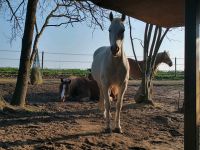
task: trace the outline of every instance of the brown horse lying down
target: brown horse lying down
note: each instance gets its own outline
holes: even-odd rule
[[[169,56],[169,53],[165,51],[164,52],[158,53],[155,61],[155,65],[153,69],[154,75],[158,67],[161,63],[164,63],[170,66],[170,68],[173,64],[172,61]],[[142,73],[139,68],[137,64],[136,60],[134,60],[130,58],[128,58],[130,69],[129,76],[133,78],[134,79],[141,79],[142,77]],[[143,68],[144,62],[145,61],[138,61],[139,64],[141,69]]]
[[[60,88],[59,86],[60,95],[60,99],[64,102],[66,100],[83,100],[81,101],[90,100],[98,100],[99,98],[99,89],[97,85],[96,81],[88,79],[87,77],[68,77],[70,78],[61,79]]]

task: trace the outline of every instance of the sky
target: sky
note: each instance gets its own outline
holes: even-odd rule
[[[92,55],[96,49],[102,46],[109,46],[108,28],[111,21],[107,20],[105,29],[103,31],[99,28],[94,30],[87,26],[85,22],[73,25],[73,27],[69,26],[67,28],[61,27],[57,28],[53,27],[46,28],[39,42],[38,46],[40,54],[40,62],[41,60],[41,52],[44,51],[44,68],[70,69],[76,68],[83,69],[90,68],[92,61]],[[0,67],[19,67],[19,62],[21,46],[21,38],[19,37],[10,44],[9,38],[11,33],[11,27],[9,22],[5,18],[0,16]],[[176,28],[169,32],[163,42],[160,48],[160,52],[166,50],[170,52],[170,57],[174,60],[175,57],[177,57],[177,70],[183,70],[184,58],[184,28]],[[133,37],[143,40],[145,23],[143,22],[132,18]],[[130,42],[129,33],[129,29],[127,25],[127,17],[126,20],[126,26],[125,33],[124,46],[125,52],[127,56],[132,57],[133,54]],[[141,60],[143,55],[143,50],[138,40],[134,40],[134,44],[138,60]],[[173,70],[174,66],[170,68],[166,65],[161,65],[158,70]],[[43,19],[38,21],[43,22]]]

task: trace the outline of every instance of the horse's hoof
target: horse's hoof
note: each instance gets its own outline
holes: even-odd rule
[[[112,132],[111,128],[107,128],[103,131],[106,133],[112,133]]]
[[[105,120],[106,118],[106,112],[105,110],[103,114],[104,118]],[[110,118],[112,118],[112,114],[110,112],[109,114]]]
[[[116,128],[112,131],[115,133],[123,133],[121,129],[122,128]]]

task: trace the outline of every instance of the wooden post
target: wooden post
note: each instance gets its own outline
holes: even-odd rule
[[[196,115],[197,131],[197,142],[198,140],[197,145],[197,149],[200,149],[200,1],[198,0],[197,3],[196,20],[197,18],[196,23],[196,57],[197,55],[196,62],[197,66],[196,67],[196,91],[197,89],[196,94]]]
[[[42,51],[42,71],[44,67],[44,51]]]
[[[175,78],[177,75],[177,58],[175,56]]]
[[[199,0],[186,0],[185,3],[185,71],[184,92],[184,103],[185,107],[184,114],[184,149],[187,150],[199,150],[200,146],[199,145],[199,127],[200,123],[198,119],[199,119],[199,45],[200,43],[198,43],[199,39],[199,13]]]

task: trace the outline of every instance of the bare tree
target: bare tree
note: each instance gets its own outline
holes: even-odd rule
[[[12,99],[11,104],[14,105],[24,106],[25,104],[25,100],[27,91],[28,83],[28,78],[30,67],[30,55],[31,51],[32,41],[34,30],[35,19],[36,11],[38,0],[28,0],[26,15],[25,25],[24,32],[22,40],[22,45],[21,52],[20,63],[18,73],[17,81],[14,93]]]
[[[44,22],[40,29],[39,28],[37,22],[35,23],[35,27],[36,33],[34,41],[33,46],[30,63],[31,66],[32,64],[38,48],[38,43],[41,36],[47,27],[58,27],[63,26],[67,27],[69,25],[73,26],[74,23],[79,23],[84,21],[86,22],[90,22],[88,25],[91,27],[96,28],[96,26],[100,27],[103,31],[104,25],[104,21],[106,12],[104,9],[100,8],[89,2],[65,1],[61,3],[56,2],[54,8],[49,12],[44,20]]]
[[[143,49],[143,56],[144,66],[140,66],[137,60],[137,59],[134,47],[132,33],[132,28],[130,18],[129,16],[128,20],[130,32],[130,39],[133,52],[133,53],[139,69],[142,75],[142,83],[139,88],[134,98],[136,102],[140,103],[141,102],[149,103],[153,104],[152,97],[152,92],[153,88],[152,84],[152,80],[154,76],[155,70],[155,63],[156,57],[158,53],[160,46],[163,40],[169,29],[166,29],[163,35],[162,34],[162,28],[158,26],[157,25],[153,31],[153,25],[151,24],[146,24],[144,38],[143,44],[142,45],[142,40],[138,39]],[[151,35],[154,30],[154,35],[152,41],[151,40],[152,35]]]
[[[29,0],[28,2],[23,0],[14,6],[16,8],[11,7],[15,4],[13,4],[18,2],[7,0],[2,1],[5,2],[10,10],[11,16],[9,20],[12,24],[13,22],[12,29],[12,34],[11,41],[22,33],[23,33],[21,55],[16,87],[12,99],[11,104],[16,105],[25,106],[25,100],[27,91],[28,83],[28,77],[30,70],[30,64],[34,58],[34,52],[37,48],[39,39],[44,31],[45,27],[57,27],[65,25],[67,28],[68,24],[73,26],[73,23],[78,22],[86,21],[90,27],[96,28],[97,25],[103,30],[103,22],[106,15],[104,15],[104,10],[87,1],[79,2],[80,1],[66,0],[61,1],[55,0],[53,1],[55,6],[50,12],[47,16],[40,30],[36,22],[36,18],[38,18],[41,14],[46,13],[46,9],[48,10],[51,9],[52,1],[50,2],[43,1],[39,1],[39,7],[42,13],[36,17],[36,13],[38,0]],[[34,42],[32,49],[32,43],[34,28],[35,25],[36,36]],[[23,26],[24,18],[24,12],[26,12],[25,26]],[[44,3],[47,3],[46,8]],[[31,48],[33,53],[31,54]],[[25,33],[21,32],[24,30]],[[26,6],[27,3],[27,8]],[[31,55],[31,60],[30,58]]]
[[[164,32],[162,27],[152,25],[147,23],[145,28],[144,39],[143,57],[144,65],[142,69],[142,83],[135,97],[135,101],[139,103],[141,102],[153,104],[152,97],[152,80],[154,73],[154,67],[157,54],[164,38],[169,30],[169,28],[165,29]],[[154,32],[153,37],[152,34],[153,30]],[[151,39],[152,37],[152,41]]]
[[[54,13],[56,14],[48,17],[51,23],[47,26],[45,27],[56,27],[72,25],[73,27],[73,23],[76,23],[85,21],[89,27],[96,29],[96,27],[100,27],[102,30],[104,27],[104,22],[108,15],[106,9],[101,8],[92,3],[88,1],[64,0],[61,1],[57,0],[49,1],[43,0],[39,0],[38,3],[37,15],[37,19],[44,20],[46,19],[45,15],[51,12],[58,4],[59,6]],[[27,1],[23,0],[19,1],[4,0],[0,0],[0,9],[4,8],[5,16],[7,19],[11,24],[11,32],[10,41],[12,44],[12,41],[18,37],[22,38],[23,37],[24,25],[26,10]],[[74,17],[81,17],[82,19],[78,21],[73,21]],[[70,20],[70,15],[72,15],[71,19]],[[38,26],[37,24],[38,28],[39,30],[39,24]]]
[[[132,49],[134,56],[134,57],[137,63],[138,69],[139,67],[140,72],[142,72],[142,70],[138,62],[135,50],[133,41],[132,32],[132,27],[130,17],[128,17],[129,33],[131,44]]]

